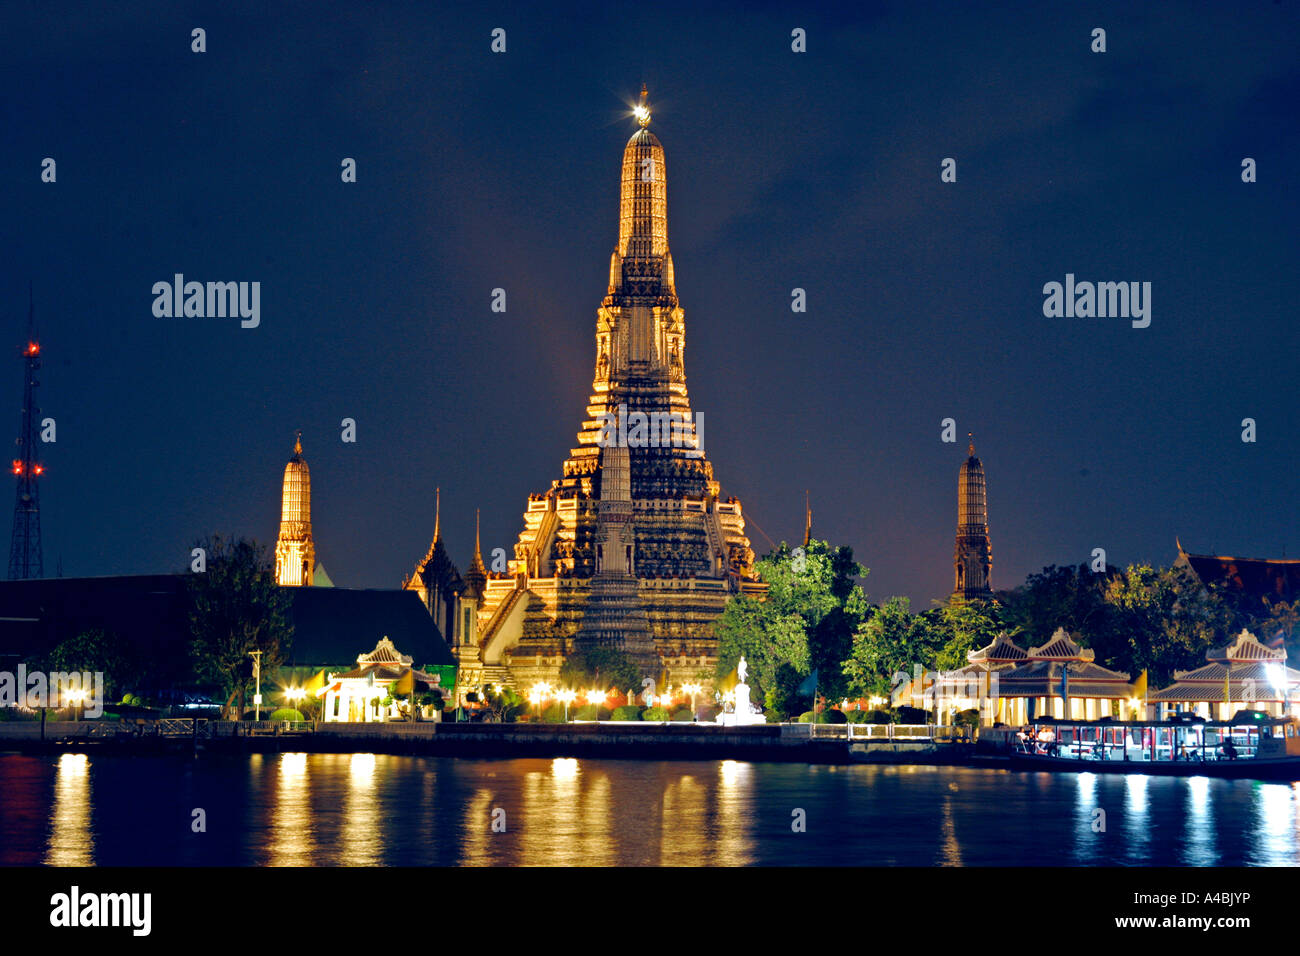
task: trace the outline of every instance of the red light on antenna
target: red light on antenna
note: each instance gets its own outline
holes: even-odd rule
[[[23,469],[22,460],[14,460],[12,464],[12,471],[14,475],[21,475]]]
[[[39,476],[39,475],[43,474],[43,465],[38,464],[34,466],[34,474]]]
[[[39,354],[40,347],[38,343],[32,342],[28,346],[26,354],[29,355],[35,355]]]

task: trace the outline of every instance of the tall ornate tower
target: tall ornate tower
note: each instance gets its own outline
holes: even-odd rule
[[[580,626],[574,641],[575,649],[609,648],[625,652],[649,674],[659,670],[660,662],[635,573],[633,507],[630,495],[629,448],[622,446],[609,446],[601,450],[602,481],[597,511],[595,575],[591,578],[591,589]]]
[[[37,459],[39,410],[34,406],[34,391],[38,384],[36,373],[40,368],[40,347],[36,339],[33,308],[29,291],[29,317],[27,342],[23,350],[24,364],[24,386],[21,430],[17,441],[18,457],[13,460],[11,470],[17,480],[16,498],[13,519],[8,578],[12,580],[43,577],[43,564],[39,507],[38,481],[44,469]]]
[[[709,679],[717,645],[711,627],[732,594],[765,590],[753,575],[753,555],[739,501],[723,498],[704,450],[702,420],[692,412],[685,380],[685,324],[675,287],[674,265],[668,243],[665,151],[651,130],[645,89],[634,111],[639,127],[626,144],[622,157],[617,245],[611,256],[607,291],[596,313],[594,376],[587,412],[559,479],[547,491],[530,497],[508,574],[491,577],[480,617],[484,668],[508,670],[515,684],[554,679],[582,627],[585,639],[611,641],[607,597],[599,598],[601,625],[583,623],[602,571],[634,581],[661,666],[671,679]],[[603,551],[615,526],[630,534],[631,559]],[[629,648],[643,647],[637,615],[622,614]],[[610,443],[608,423],[616,418],[628,435]],[[625,473],[627,489],[605,485]],[[650,422],[650,430],[637,433],[637,421]],[[607,578],[599,593],[612,594]],[[635,607],[620,596],[625,612]],[[616,557],[626,569],[614,572]],[[626,511],[631,520],[614,520]]]
[[[967,599],[987,598],[991,592],[992,553],[987,520],[987,490],[982,462],[975,455],[972,435],[968,448],[968,457],[959,470],[958,507],[959,512],[954,561],[955,571],[955,595]]]
[[[308,467],[303,456],[299,432],[296,438],[293,455],[285,466],[282,495],[282,515],[276,549],[276,582],[283,586],[312,586],[315,563],[315,554],[311,528],[310,505],[310,479]]]

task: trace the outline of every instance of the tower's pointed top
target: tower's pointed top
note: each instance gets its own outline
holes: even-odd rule
[[[970,457],[974,457],[975,451],[973,440],[973,433],[968,433],[968,454]]]
[[[486,593],[487,579],[487,572],[482,560],[479,529],[480,523],[480,512],[476,508],[476,535],[474,553],[465,580],[467,586],[466,594],[476,601],[481,601]]]
[[[440,539],[440,487],[436,487],[435,492],[435,528],[433,541],[435,545]]]
[[[647,103],[647,98],[648,94],[646,85],[643,83],[638,104],[633,111],[638,121],[639,125],[643,128],[648,127],[651,119],[651,115]]]
[[[804,543],[805,550],[810,546],[812,530],[812,513],[810,503],[809,493],[806,489],[805,495],[806,517]]]
[[[302,456],[301,435],[301,429],[297,429],[294,450],[295,456]]]

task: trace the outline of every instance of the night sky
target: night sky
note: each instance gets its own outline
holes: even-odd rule
[[[495,5],[328,3],[71,4],[11,2],[0,13],[0,313],[0,427],[16,436],[29,279],[45,358],[39,404],[58,424],[41,493],[46,573],[69,576],[182,571],[194,538],[219,529],[275,543],[281,474],[299,427],[311,471],[317,556],[338,586],[395,587],[428,548],[440,484],[445,539],[462,568],[472,552],[475,507],[483,508],[483,550],[514,545],[528,493],[548,490],[575,439],[591,385],[594,325],[616,240],[620,152],[636,127],[627,110],[644,80],[668,162],[669,236],[687,328],[687,383],[723,493],[741,498],[756,552],[802,536],[804,489],[811,491],[816,535],[854,548],[873,600],[904,593],[920,606],[951,591],[957,476],[971,430],[988,476],[995,587],[1010,587],[1048,563],[1078,563],[1103,546],[1111,562],[1174,560],[1176,535],[1190,551],[1300,557],[1296,392],[1300,15],[1294,3],[1145,5],[864,3],[835,8],[753,3],[715,14],[701,5],[598,3],[562,11]],[[261,327],[241,330],[237,319],[155,318],[151,286],[179,271],[191,280],[261,282]],[[1078,280],[1152,282],[1152,321],[1043,317],[1043,284]],[[959,443],[940,443],[942,418],[956,418]],[[957,159],[957,183],[940,183],[942,158]],[[358,160],[358,182],[340,182],[342,158]],[[489,311],[493,288],[507,289],[508,313]],[[1259,182],[1241,182],[1242,157],[1257,160]],[[1107,29],[1107,53],[1090,52],[1092,28]],[[207,53],[190,52],[192,28],[207,29]],[[57,184],[39,181],[45,156],[57,159]],[[1258,443],[1240,441],[1244,417],[1258,420]],[[357,420],[357,443],[340,442],[342,418]],[[793,287],[807,290],[808,312],[791,313]],[[494,27],[507,30],[507,53],[489,51]],[[806,29],[808,53],[791,53],[793,28]]]

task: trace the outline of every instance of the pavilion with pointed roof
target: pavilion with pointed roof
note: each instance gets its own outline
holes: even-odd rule
[[[940,674],[925,694],[931,704],[937,691],[941,711],[979,709],[983,723],[1001,722],[1018,725],[1043,716],[1092,720],[1114,715],[1117,709],[1119,718],[1137,717],[1133,686],[1128,676],[1096,664],[1094,651],[1082,647],[1060,627],[1044,644],[1024,650],[1014,643],[1006,633],[999,634],[989,646],[968,652],[968,666]]]
[[[418,707],[404,709],[396,699],[386,707],[382,701],[390,698],[407,698],[432,691],[440,686],[441,676],[415,668],[413,658],[398,651],[390,639],[384,635],[371,652],[358,655],[356,668],[339,674],[327,674],[315,695],[325,699],[321,718],[326,722],[381,722],[404,719],[408,713],[420,720],[421,712]],[[432,712],[426,719],[434,719]]]
[[[1287,655],[1284,647],[1268,647],[1244,628],[1228,645],[1206,651],[1207,664],[1190,671],[1175,671],[1173,684],[1151,694],[1150,700],[1166,709],[1195,713],[1204,718],[1226,720],[1242,708],[1266,711],[1274,716],[1282,716],[1284,708],[1294,712],[1294,702],[1300,689],[1300,672],[1286,665]]]

